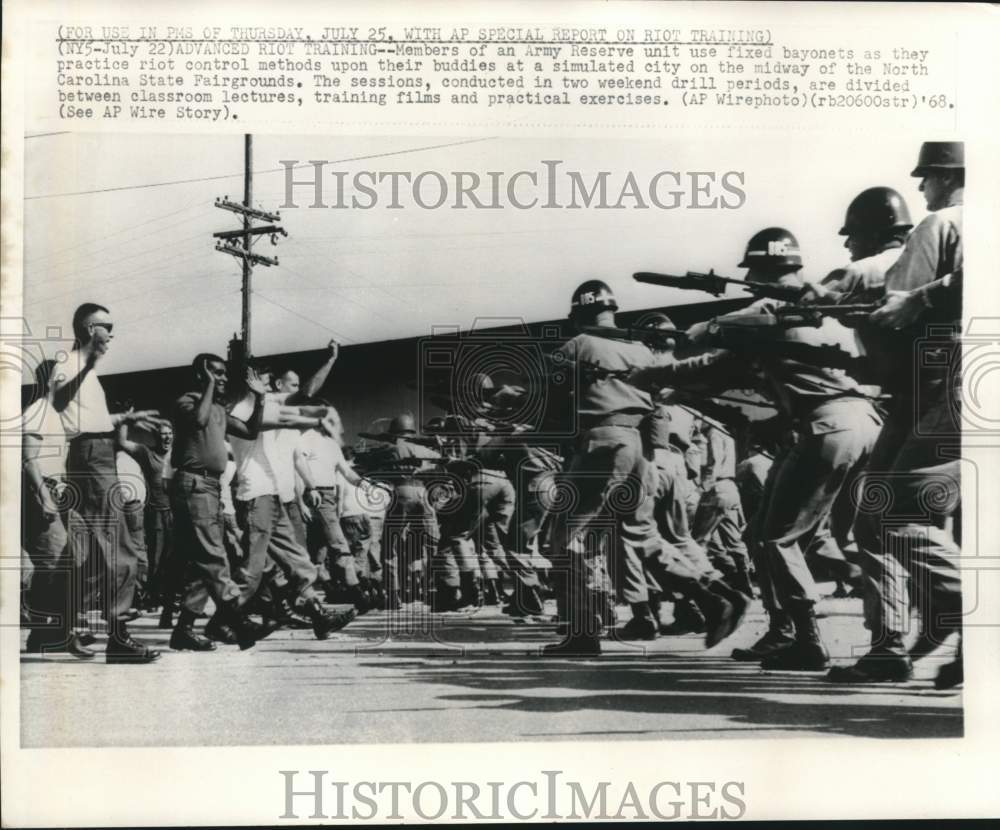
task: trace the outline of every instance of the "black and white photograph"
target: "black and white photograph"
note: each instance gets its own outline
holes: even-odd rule
[[[218,9],[15,7],[18,80],[5,68],[3,302],[2,740],[8,826],[111,826],[400,822],[986,817],[993,807],[997,623],[996,449],[1000,318],[989,264],[996,255],[997,94],[984,86],[988,26],[970,6],[853,4],[769,4],[581,3],[412,9],[294,6],[235,18]],[[35,803],[50,777],[68,778],[65,798]]]
[[[558,141],[239,136],[54,136],[28,137],[24,321],[41,356],[25,394],[23,742],[38,746],[235,745],[282,743],[782,737],[952,737],[962,735],[960,365],[964,142],[788,146],[783,142]],[[128,683],[130,699],[88,695],[95,683]],[[72,230],[58,225],[68,200],[78,218]],[[252,707],[226,699],[234,687],[251,694]]]

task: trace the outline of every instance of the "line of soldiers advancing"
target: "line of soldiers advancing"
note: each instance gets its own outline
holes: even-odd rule
[[[226,364],[215,355],[199,355],[194,365],[198,388],[175,405],[171,493],[175,540],[189,561],[164,608],[183,597],[171,647],[211,651],[218,641],[248,647],[283,624],[310,626],[321,640],[374,607],[396,612],[407,601],[428,599],[434,612],[456,612],[504,602],[506,614],[524,619],[542,615],[545,591],[555,592],[562,641],[545,648],[545,656],[596,656],[605,632],[624,640],[652,640],[664,633],[703,632],[710,648],[736,631],[751,604],[753,571],[770,624],[763,638],[732,656],[771,669],[818,671],[830,667],[816,615],[817,591],[809,556],[833,564],[836,579],[860,579],[872,649],[853,666],[830,668],[829,680],[846,683],[908,680],[914,659],[928,655],[962,627],[958,554],[961,441],[959,406],[964,157],[961,143],[927,142],[915,170],[931,213],[914,230],[903,197],[887,187],[868,188],[851,202],[842,230],[852,261],[819,283],[805,283],[797,240],[784,228],[767,228],[751,238],[740,266],[763,296],[741,311],[678,332],[666,315],[652,313],[631,330],[616,328],[617,301],[608,285],[592,279],[573,292],[569,318],[579,333],[547,356],[552,388],[569,389],[572,440],[546,440],[546,425],[517,423],[530,389],[476,379],[459,413],[424,425],[431,438],[419,438],[413,416],[399,415],[384,433],[366,435],[382,445],[358,457],[359,476],[343,460],[339,419],[329,403],[314,397],[336,358],[336,350],[302,392],[294,371],[270,377],[270,390],[249,370],[243,400],[225,407]],[[128,423],[156,422],[155,412],[109,414],[94,369],[112,336],[107,308],[89,305],[73,324],[81,347],[79,372],[48,395],[71,434],[67,464],[83,491],[81,536],[99,542],[107,533],[86,523],[107,518],[116,430]],[[130,638],[124,622],[134,594],[126,528],[119,549],[105,551],[104,611],[109,627],[109,662],[150,662],[160,654]],[[735,442],[724,427],[699,417],[720,394],[753,388],[779,411],[782,439],[758,435],[747,458],[737,466]],[[345,539],[338,479],[371,496],[373,482],[390,494],[384,518]],[[61,510],[45,501],[52,484],[36,471],[26,442],[26,479],[42,505],[28,547],[46,569],[65,555],[45,540]],[[236,499],[245,532],[241,556],[226,554],[223,485],[229,465],[227,434],[237,449]],[[28,651],[67,650],[81,657],[94,655],[64,623],[55,631],[33,630]],[[961,645],[955,660],[940,669],[937,685],[951,687],[962,680]],[[922,634],[908,651],[904,644],[912,604],[921,612]],[[301,503],[326,530],[310,545],[301,519]],[[315,587],[327,587],[327,600],[352,602],[354,611],[333,613],[321,604]],[[217,609],[202,637],[192,628],[210,596]],[[616,597],[630,605],[633,618],[614,629]],[[294,458],[301,493],[282,483],[278,464],[291,472]],[[62,607],[44,587],[34,592],[37,608]],[[280,443],[291,434],[312,436],[308,449]],[[659,618],[664,601],[674,602],[674,622],[666,627]],[[850,564],[843,558],[852,536],[857,549]],[[805,308],[816,314],[791,318],[787,312]],[[850,360],[828,362],[831,349]],[[700,488],[691,484],[705,466]]]
[[[769,621],[767,632],[751,647],[733,651],[734,660],[759,661],[765,669],[822,671],[831,665],[815,612],[819,597],[808,554],[841,566],[832,571],[839,580],[858,575],[872,647],[855,665],[831,667],[827,679],[843,683],[909,680],[914,661],[934,652],[962,628],[959,566],[961,328],[963,148],[959,142],[926,142],[914,171],[931,212],[914,230],[904,199],[890,187],[867,188],[851,202],[841,231],[852,261],[819,283],[804,282],[799,244],[785,228],[767,228],[750,239],[742,263],[748,285],[775,286],[774,295],[796,297],[796,303],[764,297],[738,312],[678,332],[664,315],[649,314],[637,329],[616,328],[617,301],[608,285],[595,279],[579,286],[571,300],[570,320],[580,333],[550,355],[553,373],[574,372],[576,432],[561,472],[558,459],[529,430],[515,427],[481,442],[469,424],[450,428],[476,447],[464,498],[440,499],[440,538],[418,475],[406,482],[411,497],[395,502],[385,525],[421,522],[445,566],[433,593],[436,611],[479,603],[479,573],[491,584],[499,566],[516,584],[508,613],[539,614],[538,574],[526,552],[543,524],[564,639],[543,652],[550,656],[596,656],[603,633],[613,624],[615,595],[631,605],[633,618],[611,635],[632,640],[703,628],[709,648],[736,630],[751,602],[750,561]],[[761,452],[714,469],[693,518],[686,503],[691,488],[684,454],[691,440],[689,392],[710,396],[751,388],[768,397],[792,439],[773,441],[773,466]],[[936,683],[942,689],[962,682],[961,637],[954,660],[941,668]],[[912,607],[921,613],[921,634],[909,648],[904,644]],[[405,445],[413,426],[398,419],[385,438]],[[674,625],[662,626],[659,609],[664,600],[675,601]],[[816,313],[784,326],[788,310],[804,306]],[[753,519],[743,535],[735,518],[742,507]],[[491,391],[493,405],[517,390]],[[831,350],[850,359],[830,363]],[[857,551],[843,560],[852,538]]]

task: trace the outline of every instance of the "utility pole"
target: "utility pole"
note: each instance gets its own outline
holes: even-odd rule
[[[251,347],[251,305],[252,283],[252,265],[248,257],[244,256],[242,266],[242,303],[241,330],[244,352],[248,357],[252,354]],[[248,209],[252,207],[252,134],[246,134],[244,138],[244,207]],[[243,246],[245,251],[249,252],[251,247],[251,219],[248,213],[244,213],[243,221],[244,227]]]
[[[252,204],[252,135],[246,134],[244,138],[244,198],[242,204],[230,200],[228,196],[215,201],[216,207],[235,213],[242,218],[242,229],[216,232],[212,236],[217,240],[216,249],[242,260],[242,306],[240,338],[234,337],[230,344],[230,358],[241,357],[236,363],[247,361],[252,357],[251,345],[252,300],[252,274],[254,265],[277,266],[279,262],[277,257],[268,257],[254,253],[252,248],[255,237],[268,234],[272,245],[276,245],[278,236],[288,236],[284,228],[275,224],[280,221],[280,213],[253,209]],[[254,220],[267,222],[267,225],[255,225]]]

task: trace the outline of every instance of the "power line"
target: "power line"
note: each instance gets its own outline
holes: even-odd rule
[[[179,214],[201,205],[205,209],[201,199],[183,208],[156,216],[148,220],[124,227],[101,236],[82,241],[66,247],[45,253],[39,256],[26,261],[25,265],[39,262],[66,252],[74,250],[96,242],[102,242],[109,238]],[[86,255],[90,256],[103,250],[113,247],[115,245],[108,245],[90,252]],[[131,240],[120,244],[131,244]],[[167,227],[175,227],[180,222]],[[142,236],[135,239],[141,239],[146,237]]]
[[[24,201],[125,191],[222,180],[244,176],[242,172],[238,173],[138,184],[63,193],[33,195],[24,197]],[[364,155],[328,161],[329,164],[340,164],[439,149],[444,149],[462,145],[491,140],[495,137],[485,137],[434,145],[381,153]],[[254,171],[254,175],[284,172],[286,167],[258,171]],[[293,165],[291,169],[300,169],[311,165]]]
[[[253,293],[258,298],[262,299],[271,304],[299,318],[314,324],[328,332],[343,340],[354,342],[354,338],[351,338],[308,316],[294,310],[260,292],[259,289]]]

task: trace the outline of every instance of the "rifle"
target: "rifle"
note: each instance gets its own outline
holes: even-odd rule
[[[880,306],[876,304],[846,304],[844,305],[826,305],[806,306],[792,305],[780,307],[764,314],[741,314],[723,315],[709,322],[710,328],[775,329],[782,330],[803,327],[820,328],[826,316],[844,322],[856,323],[865,319]]]
[[[647,272],[639,272],[632,274],[635,281],[644,283],[687,290],[701,290],[716,296],[722,296],[730,284],[737,285],[761,297],[793,302],[797,301],[802,293],[800,288],[775,284],[744,280],[717,275],[712,268],[708,273],[689,271],[684,276]]]
[[[611,339],[644,343],[651,348],[661,350],[668,350],[687,341],[687,334],[683,331],[672,329],[660,329],[640,327],[581,326],[581,332],[589,335]]]

